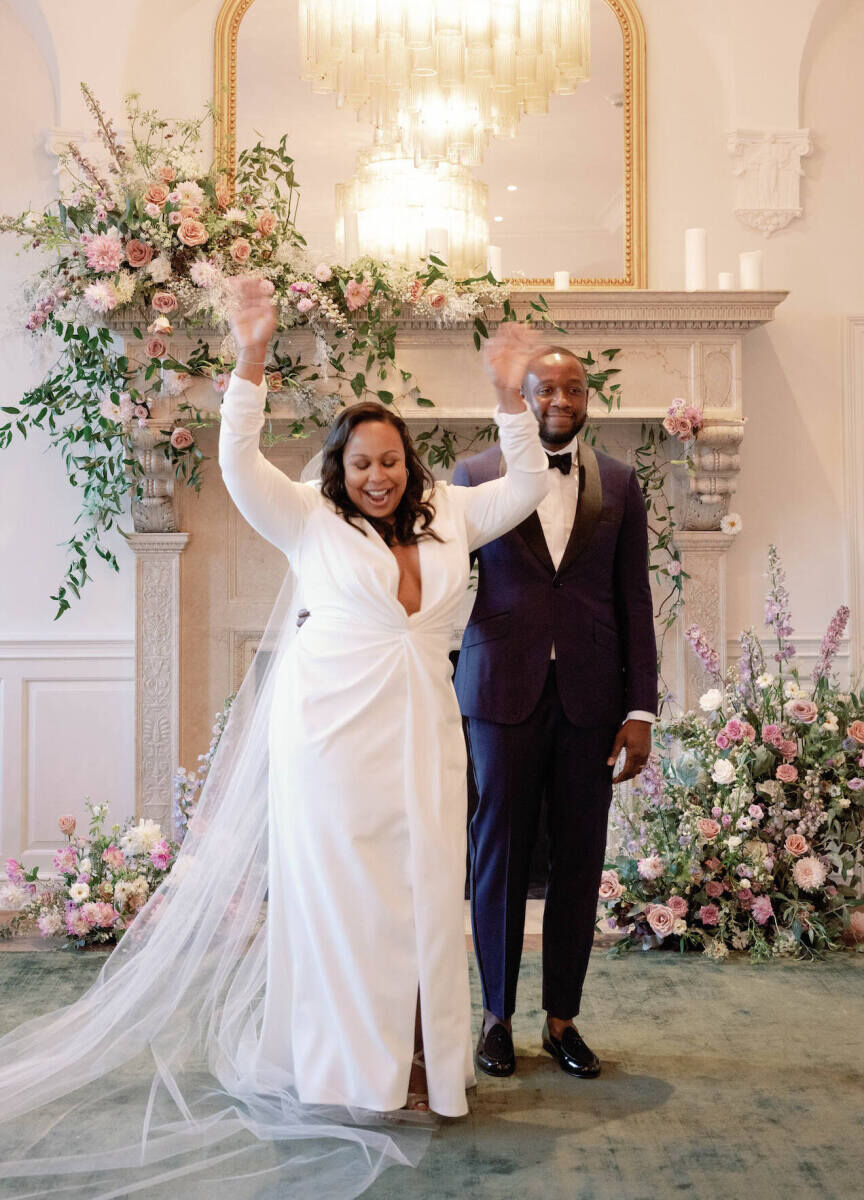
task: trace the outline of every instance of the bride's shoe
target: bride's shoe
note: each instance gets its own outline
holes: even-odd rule
[[[432,1116],[429,1104],[428,1091],[412,1091],[408,1090],[405,1110]],[[425,1073],[425,1058],[422,1050],[414,1054],[412,1061],[412,1067],[422,1068]]]

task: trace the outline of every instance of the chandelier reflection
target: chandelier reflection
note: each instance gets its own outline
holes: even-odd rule
[[[570,95],[590,74],[590,0],[300,0],[300,38],[303,76],[317,93],[335,93],[339,104],[347,104],[370,120],[382,141],[400,144],[404,153],[419,161],[478,164],[491,135],[515,137],[522,114],[546,114],[551,94]]]
[[[414,159],[401,153],[398,147],[375,146],[358,154],[355,175],[346,183],[336,184],[336,237],[347,263],[364,254],[385,260],[411,264],[431,251],[441,256],[455,273],[467,276],[478,270],[484,274],[488,237],[487,186],[474,178],[466,166],[447,162],[415,164]]]

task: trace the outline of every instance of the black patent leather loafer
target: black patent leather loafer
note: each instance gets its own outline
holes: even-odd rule
[[[477,1066],[488,1075],[501,1078],[510,1076],[514,1073],[516,1065],[514,1048],[511,1034],[503,1024],[496,1022],[485,1035],[482,1030],[477,1044],[476,1057]]]
[[[573,1026],[567,1027],[559,1040],[551,1035],[547,1021],[544,1025],[542,1033],[542,1042],[544,1050],[556,1059],[562,1070],[576,1077],[588,1079],[596,1078],[600,1073],[601,1068],[599,1059],[587,1045]]]

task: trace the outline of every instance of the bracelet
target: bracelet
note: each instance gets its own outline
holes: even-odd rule
[[[243,353],[242,349],[238,355],[238,362],[243,361],[250,365],[259,365],[263,366],[266,365],[267,360],[247,360],[242,358]]]

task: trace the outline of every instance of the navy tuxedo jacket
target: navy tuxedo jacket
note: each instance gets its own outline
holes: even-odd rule
[[[478,550],[479,582],[475,605],[464,635],[454,682],[463,715],[511,725],[527,720],[538,702],[547,676],[553,642],[557,661],[557,686],[566,717],[574,726],[618,725],[631,710],[657,711],[657,670],[652,598],[649,585],[647,513],[634,469],[579,442],[579,499],[575,521],[559,569],[555,570],[536,511],[514,529]],[[502,470],[501,450],[496,446],[456,465],[452,482],[470,487],[498,477]]]

